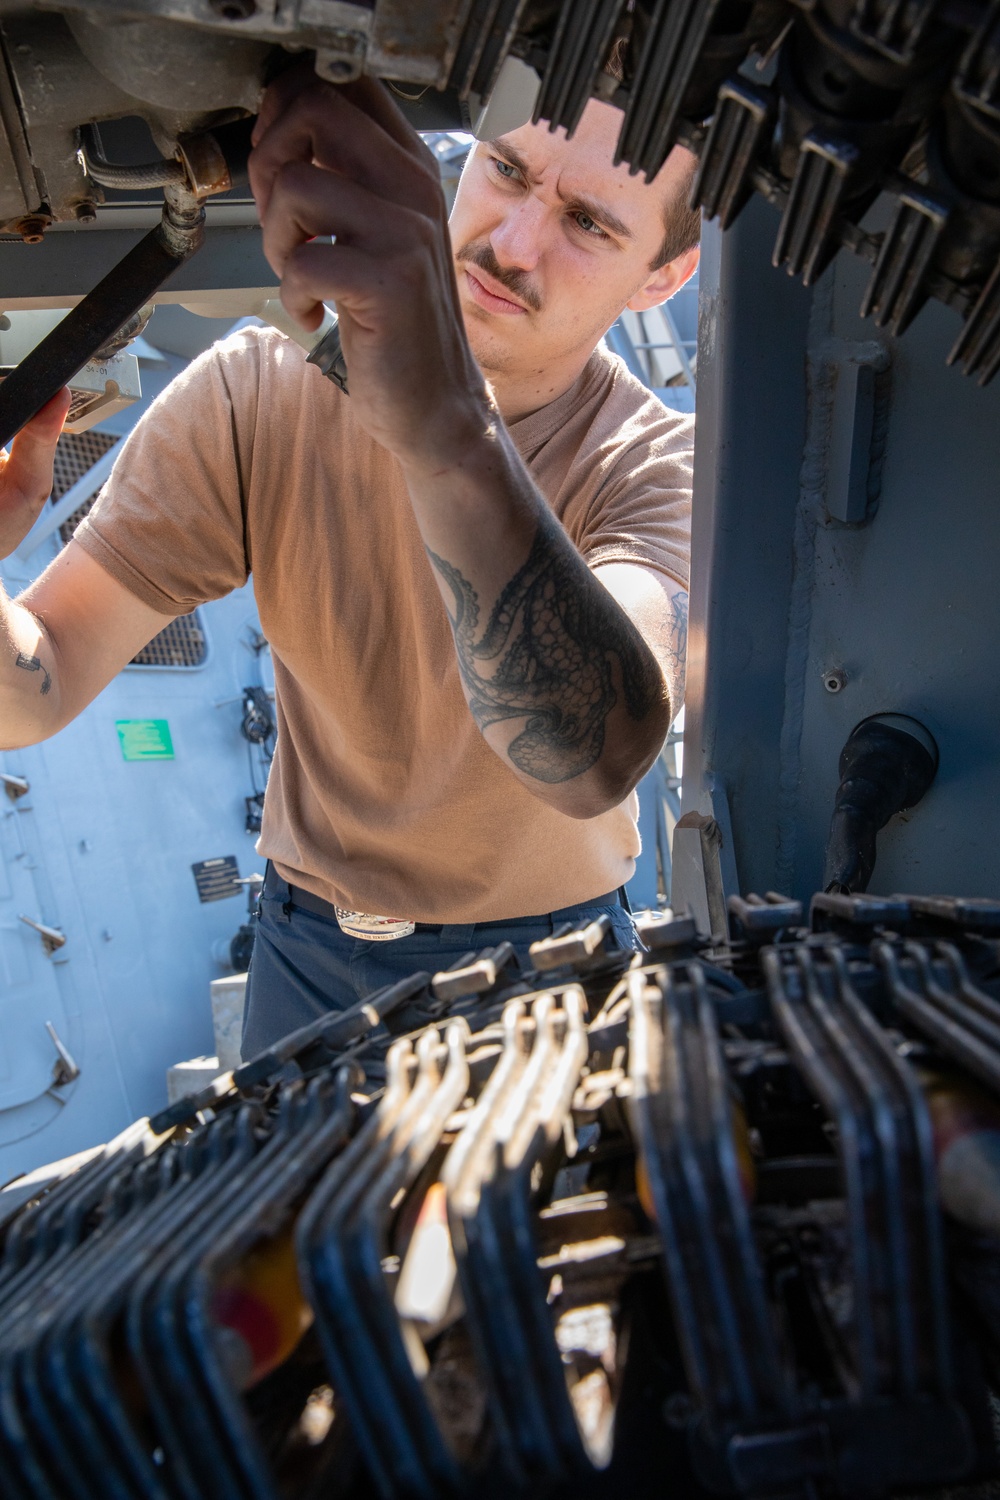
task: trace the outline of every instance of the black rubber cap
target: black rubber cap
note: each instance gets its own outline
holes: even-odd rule
[[[840,784],[837,791],[826,855],[824,890],[845,893],[866,891],[876,863],[877,832],[897,813],[918,803],[933,782],[938,766],[938,751],[933,737],[920,722],[902,714],[878,714],[859,723],[845,742],[839,761]]]

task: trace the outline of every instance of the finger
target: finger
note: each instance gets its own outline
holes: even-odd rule
[[[418,135],[408,123],[384,86],[372,78],[362,78],[343,85],[333,85],[317,76],[311,59],[304,59],[285,70],[270,84],[265,92],[251,138],[252,145],[256,147],[267,131],[298,95],[319,83],[347,98],[377,123],[395,142],[418,155],[423,144]]]
[[[361,181],[390,198],[408,200],[414,192],[413,158],[366,114],[354,106],[346,96],[316,78],[309,87],[300,90],[262,136],[249,161],[250,179],[262,220],[267,214],[276,174],[292,161],[315,163]]]
[[[292,318],[311,331],[321,324],[325,302],[337,303],[343,329],[348,316],[366,318],[372,291],[372,265],[367,253],[346,245],[326,246],[307,244],[298,247],[288,261],[280,292],[281,301]]]
[[[319,245],[314,243],[299,246],[288,260],[280,294],[283,305],[293,318],[311,329],[320,325],[324,302],[335,302],[343,325],[358,322],[368,327],[397,322],[398,309],[389,305],[385,296],[385,268],[374,267],[368,250],[346,245]],[[404,256],[391,270],[401,295],[412,295],[407,290],[408,258]]]
[[[314,243],[299,246],[288,260],[280,291],[281,301],[294,320],[311,329],[320,326],[324,302],[336,302],[341,321],[342,336],[356,323],[373,329],[379,322],[395,322],[395,313],[388,308],[384,295],[384,278],[373,266],[371,257],[366,250],[346,245],[319,245]]]
[[[314,163],[361,182],[385,198],[437,214],[441,212],[439,175],[433,156],[418,142],[422,155],[419,161],[341,91],[316,79],[314,85],[300,91],[268,129],[249,158],[250,180],[262,221],[268,213],[275,177],[290,162]]]
[[[426,317],[433,313],[441,328],[461,326],[460,303],[450,264],[440,267],[436,283],[445,290],[429,300],[425,295],[426,281],[422,281],[413,256],[398,246],[379,260],[373,259],[366,246],[311,244],[300,245],[287,259],[281,289],[281,302],[296,321],[311,329],[320,326],[324,303],[335,303],[345,332],[353,326],[401,328],[407,310],[420,305]]]
[[[287,67],[268,86],[264,93],[256,121],[251,134],[251,145],[255,146],[273,122],[288,106],[295,94],[317,77],[312,58],[304,58]]]
[[[63,387],[50,398],[29,421],[21,431],[25,434],[30,434],[34,437],[44,437],[47,441],[51,433],[58,437],[69,410],[72,400],[72,395],[69,387]]]
[[[283,261],[281,300],[292,317],[310,331],[322,321],[323,303],[336,302],[342,317],[349,309],[344,297],[360,295],[373,309],[377,300],[384,317],[396,319],[400,296],[412,300],[420,291],[413,283],[416,274],[413,255],[400,252],[400,245],[387,240],[379,255],[373,255],[369,245],[357,246],[340,240],[334,245],[313,242],[299,243]],[[356,255],[367,271],[362,279],[356,273],[345,283],[345,266],[354,266]],[[350,312],[357,313],[360,309],[350,303]]]
[[[28,500],[40,503],[48,496],[52,487],[54,450],[71,403],[71,394],[65,387],[51,398],[14,438],[3,465],[3,485],[8,497],[13,493],[18,493]]]
[[[288,255],[300,245],[318,236],[334,235],[339,241],[364,243],[369,252],[375,255],[425,232],[422,227],[426,222],[405,207],[390,208],[383,200],[356,183],[321,168],[295,163],[283,169],[276,182],[269,211],[262,227],[264,254],[277,275],[282,276]]]
[[[416,157],[421,157],[426,149],[418,134],[405,118],[385,85],[376,79],[364,77],[341,86],[342,93],[356,107],[373,119],[389,137]]]

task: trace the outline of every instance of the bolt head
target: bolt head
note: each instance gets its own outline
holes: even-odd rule
[[[823,674],[823,684],[827,692],[834,694],[841,692],[847,683],[847,672],[842,668],[838,667],[826,670]]]
[[[18,221],[15,227],[23,242],[27,244],[34,244],[41,243],[46,229],[51,221],[40,215],[27,215]]]

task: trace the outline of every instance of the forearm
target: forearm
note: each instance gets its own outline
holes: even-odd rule
[[[0,749],[21,748],[47,738],[61,726],[59,689],[54,647],[42,623],[24,607],[10,600],[0,583]]]
[[[474,718],[487,741],[532,793],[570,816],[590,817],[620,802],[654,760],[665,738],[671,715],[669,696],[657,660],[626,612],[584,562],[536,490],[499,418],[465,444],[457,444],[457,457],[438,468],[408,468],[407,479],[414,510],[451,621],[464,691]]]

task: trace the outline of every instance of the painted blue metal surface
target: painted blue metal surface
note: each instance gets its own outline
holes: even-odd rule
[[[995,562],[1000,546],[1000,381],[983,391],[943,364],[958,325],[954,312],[929,304],[900,342],[857,316],[867,268],[841,255],[811,293],[770,267],[777,218],[773,210],[756,201],[725,237],[707,225],[702,260],[702,311],[684,811],[731,815],[730,884],[806,897],[820,884],[841,748],[855,724],[874,712],[914,714],[933,733],[942,754],[937,781],[918,807],[894,820],[881,835],[872,890],[994,895],[1000,890],[1000,806],[993,783],[1000,750],[1000,692],[993,644],[1000,634],[1000,602]],[[859,363],[878,378],[851,384]]]
[[[0,771],[27,779],[31,792],[12,801],[0,791],[0,1180],[109,1138],[132,1120],[165,1104],[165,1069],[179,1059],[213,1051],[208,984],[223,971],[212,959],[212,947],[232,937],[245,915],[243,896],[200,905],[190,865],[209,856],[235,854],[244,876],[260,865],[244,825],[244,797],[252,791],[247,742],[239,735],[243,686],[260,680],[268,665],[254,648],[259,626],[250,586],[202,610],[209,652],[199,668],[127,667],[67,729],[40,746],[0,754]],[[125,761],[116,730],[118,719],[167,719],[174,748],[172,760]],[[23,558],[0,564],[4,585],[13,593],[41,571],[62,545],[55,534]],[[68,1085],[52,1087],[56,1054],[44,1023],[50,1021],[80,1068],[80,1077]],[[161,365],[143,365],[145,404],[184,362],[171,356]],[[38,933],[18,920],[23,915],[63,931],[66,944],[48,954]],[[105,425],[124,432],[139,415],[134,406]]]

